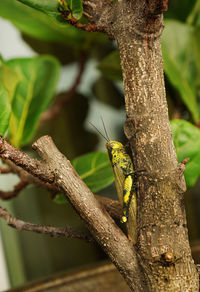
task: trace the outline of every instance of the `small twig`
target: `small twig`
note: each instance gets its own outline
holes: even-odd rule
[[[98,195],[95,195],[95,197],[103,206],[110,215],[111,217],[115,219],[119,219],[120,220],[122,216],[122,207],[119,201],[118,200],[114,200],[109,198]]]
[[[94,24],[88,23],[90,24],[83,24],[79,22],[78,21],[76,18],[72,17],[69,19],[68,15],[69,15],[68,11],[60,11],[60,14],[63,19],[70,24],[79,29],[89,32],[105,32],[105,29],[102,27],[98,26]]]
[[[49,226],[44,226],[31,223],[23,221],[9,214],[7,210],[0,207],[0,217],[6,221],[8,225],[20,231],[22,230],[31,231],[42,234],[46,234],[56,238],[58,237],[73,238],[81,239],[89,242],[93,242],[94,241],[92,237],[80,231],[74,230],[70,227],[68,226],[64,228],[60,228]]]
[[[0,174],[7,174],[12,172],[12,171],[10,167],[4,167],[0,166]]]
[[[85,55],[82,55],[79,61],[79,72],[76,78],[74,83],[70,89],[66,92],[61,94],[61,98],[57,99],[53,106],[43,113],[40,121],[40,125],[44,122],[45,122],[52,119],[60,113],[60,112],[72,98],[74,95],[81,80],[85,67],[86,59]]]
[[[73,21],[71,18],[70,22],[68,19],[68,23],[69,23],[75,27],[82,30],[89,32],[105,32],[105,29],[102,27],[98,27],[94,24],[83,24],[76,21]]]
[[[28,185],[28,182],[22,179],[21,180],[16,186],[15,184],[13,191],[9,191],[5,192],[4,191],[0,191],[0,199],[7,200],[11,199],[17,196],[20,192],[21,191]]]
[[[181,161],[181,164],[185,165],[190,159],[191,158],[185,158],[185,159]]]

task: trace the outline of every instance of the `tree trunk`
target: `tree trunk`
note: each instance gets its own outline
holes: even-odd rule
[[[163,77],[163,66],[161,48],[161,35],[163,28],[162,14],[167,5],[167,0],[120,0],[113,2],[109,0],[83,0],[85,16],[93,23],[92,29],[96,28],[103,31],[116,40],[119,47],[123,76],[127,119],[124,127],[126,135],[130,142],[135,169],[144,171],[138,173],[137,184],[137,239],[136,244],[132,243],[115,223],[103,207],[95,198],[92,193],[82,181],[69,162],[58,150],[49,137],[43,137],[34,144],[34,148],[44,161],[39,161],[30,157],[11,146],[0,136],[0,157],[5,161],[11,161],[14,165],[23,169],[42,183],[47,183],[58,190],[64,193],[88,227],[91,233],[107,254],[123,276],[132,291],[182,291],[199,291],[199,280],[197,271],[192,258],[188,239],[183,194],[185,192],[184,163],[178,163],[173,143],[170,129]]]
[[[183,193],[185,189],[185,183],[182,168],[178,163],[171,135],[163,77],[163,65],[161,49],[161,38],[162,22],[160,16],[154,19],[149,14],[146,25],[142,22],[136,25],[137,32],[134,25],[132,30],[126,28],[116,31],[115,36],[118,43],[123,74],[127,120],[125,127],[125,132],[131,141],[133,155],[136,169],[146,169],[139,181],[139,188],[137,194],[138,207],[137,222],[137,230],[138,234],[137,245],[140,262],[148,276],[149,281],[148,285],[149,291],[198,291],[198,276],[191,255],[186,224]],[[131,17],[127,17],[128,11],[126,2],[121,2],[119,8],[130,24]],[[131,138],[134,132],[134,139]],[[153,21],[154,26],[150,25]]]
[[[137,214],[137,241],[136,246],[139,261],[147,278],[147,291],[198,291],[198,275],[191,254],[188,238],[184,205],[185,180],[183,175],[184,164],[178,164],[170,128],[163,76],[163,65],[161,47],[161,35],[163,28],[163,21],[162,12],[166,9],[167,1],[155,0],[119,0],[109,5],[102,1],[101,5],[96,3],[100,11],[96,24],[104,27],[106,32],[116,40],[119,48],[123,77],[125,97],[125,103],[127,118],[124,129],[126,135],[130,142],[136,170],[144,169],[143,174],[138,175],[137,201],[138,205]],[[93,21],[97,19],[95,15]]]

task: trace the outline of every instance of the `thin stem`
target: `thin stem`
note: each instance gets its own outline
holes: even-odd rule
[[[75,238],[90,242],[94,241],[92,237],[90,235],[86,235],[85,233],[75,230],[68,226],[64,228],[60,228],[49,226],[45,226],[31,223],[23,221],[9,214],[7,210],[0,207],[0,217],[6,221],[8,225],[20,231],[22,230],[31,231],[42,234],[46,234],[56,238],[59,237],[71,238]]]
[[[14,187],[13,191],[9,191],[5,192],[4,191],[0,191],[0,198],[4,200],[8,200],[13,198],[17,196],[28,184],[28,182],[24,180],[20,179],[22,180],[16,185]]]
[[[12,172],[12,171],[10,167],[4,167],[0,166],[0,174],[7,174]]]

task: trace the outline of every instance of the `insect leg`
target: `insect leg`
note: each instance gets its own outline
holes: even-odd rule
[[[136,215],[136,196],[134,192],[135,187],[134,180],[134,175],[132,174],[128,174],[130,175],[127,175],[124,182],[123,195],[123,215],[121,221],[123,223],[127,222],[129,213],[129,207],[133,196],[134,202],[134,212]]]

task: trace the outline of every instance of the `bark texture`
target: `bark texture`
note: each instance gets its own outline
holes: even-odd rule
[[[83,219],[91,233],[97,241],[109,256],[111,260],[116,266],[125,278],[129,286],[133,289],[137,286],[137,291],[144,291],[144,280],[145,276],[141,271],[141,267],[138,261],[135,250],[131,243],[126,236],[116,224],[99,202],[97,201],[92,193],[75,171],[70,162],[56,147],[50,137],[45,136],[34,142],[33,148],[35,149],[45,162],[46,167],[49,168],[49,173],[54,174],[54,182],[56,186],[63,191],[82,219]]]
[[[95,8],[89,10],[91,20],[100,26],[104,26],[105,31],[116,40],[119,48],[123,77],[125,96],[125,103],[127,118],[124,128],[126,136],[131,142],[132,152],[136,169],[145,169],[144,174],[138,178],[137,200],[138,204],[137,221],[137,240],[136,244],[139,260],[148,279],[146,291],[199,291],[198,275],[191,254],[186,223],[183,193],[185,192],[184,165],[178,164],[172,138],[169,122],[163,75],[163,65],[161,47],[161,35],[163,28],[163,18],[162,13],[167,9],[167,1],[156,0],[142,1],[119,0],[115,3],[107,4],[103,1],[99,1],[105,6],[105,10],[94,0],[94,4],[99,7],[98,19],[94,12]]]
[[[105,32],[117,41],[120,55],[123,74],[127,119],[124,127],[126,135],[130,140],[136,170],[144,169],[144,173],[138,176],[137,203],[137,241],[135,246],[126,236],[109,215],[101,204],[82,181],[69,162],[58,150],[53,143],[50,137],[44,136],[34,144],[34,148],[44,161],[36,160],[15,149],[0,136],[0,157],[11,165],[14,164],[17,172],[21,169],[28,173],[27,179],[34,176],[36,183],[44,183],[48,188],[59,189],[64,193],[86,224],[92,235],[108,255],[125,279],[132,291],[146,292],[151,291],[175,292],[180,291],[199,291],[199,277],[192,258],[188,238],[183,197],[185,191],[184,170],[184,163],[178,164],[172,138],[169,123],[163,76],[163,67],[161,49],[161,35],[163,28],[162,12],[166,10],[167,0],[119,0],[115,2],[107,0],[84,0],[84,14],[93,25],[98,29]]]

